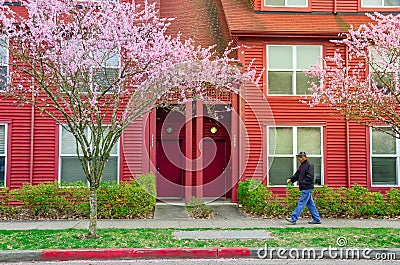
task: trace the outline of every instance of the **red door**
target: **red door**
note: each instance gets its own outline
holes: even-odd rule
[[[157,169],[158,170],[156,182],[157,188],[157,198],[180,198],[184,196],[184,183],[183,156],[182,149],[183,141],[175,139],[176,140],[157,140]]]
[[[227,192],[226,173],[226,169],[228,161],[227,152],[227,140],[205,140],[203,143],[204,156],[203,157],[203,191],[204,197],[209,197],[213,198],[220,197],[224,197]]]

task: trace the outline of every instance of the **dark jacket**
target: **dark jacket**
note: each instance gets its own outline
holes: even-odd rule
[[[314,187],[314,165],[310,162],[306,159],[300,166],[299,168],[294,175],[290,178],[293,184],[294,183],[299,180],[299,189],[302,190],[306,190],[313,189]]]

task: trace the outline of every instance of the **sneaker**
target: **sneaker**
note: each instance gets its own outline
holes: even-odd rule
[[[307,223],[311,224],[321,224],[321,221],[317,221],[313,220]]]
[[[295,221],[290,218],[286,218],[287,221],[294,225],[296,224],[296,221]]]

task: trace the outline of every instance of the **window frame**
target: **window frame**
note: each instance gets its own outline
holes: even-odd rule
[[[310,12],[312,11],[311,4],[311,0],[307,0],[306,3],[307,3],[306,6],[279,6],[267,5],[265,4],[265,0],[264,0],[262,1],[261,2],[261,11],[270,11],[275,12],[273,11],[282,12]]]
[[[278,97],[291,97],[295,96],[296,97],[306,96],[309,94],[297,94],[296,77],[296,72],[302,72],[306,69],[297,68],[297,47],[319,47],[319,58],[319,63],[322,64],[323,49],[322,45],[309,44],[287,45],[274,44],[266,45],[266,69],[265,73],[266,77],[266,84],[265,82],[267,92],[267,96]],[[270,71],[273,72],[273,71],[290,72],[292,73],[292,83],[291,94],[270,94],[269,90],[268,81],[268,76]],[[272,47],[292,47],[292,68],[290,69],[288,68],[284,69],[270,68],[269,53],[270,55],[269,48]]]
[[[323,186],[325,181],[324,170],[324,126],[320,125],[295,125],[297,126],[289,125],[267,125],[266,128],[266,157],[267,173],[266,171],[267,186],[272,187],[287,187],[284,185],[270,184],[269,169],[270,171],[269,164],[269,158],[271,157],[275,158],[276,157],[288,158],[292,158],[293,174],[297,171],[298,167],[298,161],[296,155],[303,150],[298,150],[298,146],[297,135],[298,128],[320,128],[321,143],[320,141],[321,151],[320,155],[308,154],[307,155],[308,158],[321,158],[321,184],[315,184],[315,186],[319,187]],[[280,154],[276,155],[274,154],[270,154],[269,147],[270,142],[270,138],[269,132],[270,128],[291,128],[293,131],[293,147],[292,154]],[[292,175],[286,177],[288,178],[292,176]],[[298,183],[295,184],[297,187]]]
[[[59,125],[59,150],[58,155],[59,159],[58,174],[58,179],[60,187],[62,186],[62,158],[65,157],[75,157],[78,159],[76,152],[73,154],[63,154],[62,151],[62,140],[63,130],[65,130],[62,125]],[[114,154],[110,153],[110,157],[116,157],[117,159],[117,173],[116,180],[118,184],[120,181],[120,153],[120,140],[119,140],[116,145],[116,150],[117,150],[116,154]],[[88,129],[87,127],[86,132],[89,136],[90,134],[89,127]],[[110,126],[107,124],[105,124],[101,126]],[[73,187],[71,186],[66,186],[69,187]]]
[[[122,48],[118,47],[118,53],[115,53],[115,55],[118,55],[118,66],[116,67],[106,67],[106,62],[111,58],[107,58],[102,64],[100,68],[100,69],[104,70],[109,69],[116,69],[120,74],[121,68],[121,63],[122,56],[121,49]],[[96,76],[95,69],[97,69],[93,67],[89,70],[91,71],[90,77],[91,81],[91,87],[93,88],[95,77]],[[113,92],[111,91],[110,91],[105,94],[110,94]],[[111,59],[113,57],[112,55]],[[107,0],[109,1],[111,0]],[[117,1],[119,0],[115,0]],[[99,52],[101,52],[100,50]]]
[[[386,6],[385,5],[385,0],[380,0],[381,2],[381,4],[379,5],[366,5],[364,4],[365,0],[361,0],[360,3],[360,7],[363,8],[367,8],[365,9],[372,8],[381,8],[385,9],[396,8],[400,8],[400,5]]]
[[[7,90],[7,84],[10,80],[9,77],[10,79],[9,73],[10,75],[10,66],[9,62],[10,58],[9,45],[9,39],[4,39],[6,40],[0,40],[3,41],[6,43],[6,47],[4,48],[6,51],[6,57],[5,62],[2,62],[0,59],[0,65],[1,67],[5,66],[7,67],[6,76],[6,82],[4,90],[0,84],[0,93],[2,92],[6,92]],[[0,46],[0,49],[3,49],[3,46]]]
[[[308,8],[309,6],[309,2],[308,0],[304,1],[306,2],[306,5],[305,6],[301,5],[290,5],[286,2],[288,2],[288,0],[284,0],[285,2],[285,4],[283,5],[270,5],[266,4],[266,1],[268,0],[263,0],[263,6],[269,8],[283,8],[281,7],[288,8]]]
[[[371,127],[370,128],[370,179],[371,187],[400,187],[400,139],[396,138],[395,139],[396,148],[395,146],[396,154],[373,154],[373,131],[379,129],[375,129]],[[373,158],[396,158],[396,183],[398,183],[393,185],[391,184],[374,184],[373,181]],[[377,126],[377,128],[390,128],[387,126]]]
[[[0,157],[4,157],[4,184],[2,187],[0,184],[0,189],[6,188],[7,186],[7,171],[8,149],[8,124],[6,123],[0,123],[0,126],[4,126],[4,132],[5,130],[4,137],[4,154],[0,154]]]
[[[370,86],[372,85],[371,83],[373,79],[373,77],[372,75],[376,73],[376,72],[371,65],[371,61],[372,63],[374,59],[374,53],[372,49],[376,46],[370,46],[368,49],[368,59],[370,63],[369,63],[367,67],[368,71],[368,75],[370,82]],[[394,74],[396,73],[392,71],[388,71],[386,74],[387,75]],[[378,70],[383,70],[383,67],[378,66]],[[386,57],[384,60],[386,61]],[[397,82],[396,85],[398,85]],[[400,61],[398,61],[399,62],[400,64]],[[384,88],[383,86],[382,88]]]

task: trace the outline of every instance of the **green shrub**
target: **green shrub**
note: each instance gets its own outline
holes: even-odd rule
[[[128,182],[122,182],[121,184],[103,185],[98,191],[98,214],[99,218],[142,218],[146,217],[153,212],[156,201],[156,197],[148,192],[148,191],[135,180]],[[149,186],[145,187],[151,187],[156,185],[151,184],[151,176],[155,184],[155,180],[154,175],[148,175],[146,181]]]
[[[259,181],[252,180],[248,180],[245,182],[239,182],[238,193],[238,199],[244,210],[248,212],[260,215],[272,216],[286,214],[288,213],[288,209],[285,202],[282,199],[275,195],[265,186]]]
[[[385,216],[389,214],[388,203],[384,199],[382,194],[378,192],[371,192],[366,188],[356,184],[354,184],[351,188],[343,190],[344,202],[343,202],[346,207],[346,212],[348,216],[355,217],[362,217],[367,218],[377,216]]]
[[[135,176],[137,177],[135,179],[139,186],[143,189],[150,195],[154,197],[156,197],[156,186],[155,177],[152,173],[148,173],[147,175],[140,174]]]
[[[58,182],[54,182],[50,183],[41,183],[37,185],[33,185],[25,183],[20,190],[13,190],[11,193],[15,195],[15,199],[23,204],[25,208],[27,208],[32,216],[51,217],[57,218],[64,214],[69,214],[73,211],[72,204],[62,195],[62,191],[59,187]]]
[[[260,181],[250,180],[245,181],[247,182],[240,182],[238,189],[238,199],[240,204],[242,204],[244,210],[253,213],[260,214],[264,214],[264,209],[267,204],[266,197],[267,199],[267,193],[269,192],[272,194]]]
[[[388,204],[389,210],[389,214],[393,216],[399,216],[400,214],[400,189],[395,188],[391,188],[390,190],[386,192],[386,196]]]
[[[300,192],[297,186],[296,188],[293,184],[289,184],[286,191],[286,196],[285,203],[286,201],[286,206],[291,213],[296,207],[298,203],[298,199],[299,199],[301,195],[301,190]]]
[[[6,216],[12,213],[13,212],[13,208],[8,204],[12,201],[13,197],[11,193],[10,195],[8,188],[3,188],[1,189],[0,190],[0,216]]]
[[[87,218],[89,215],[89,190],[86,184],[79,183],[75,183],[64,185],[60,189],[58,181],[49,183],[41,183],[37,185],[24,184],[21,189],[12,191],[8,194],[5,190],[1,190],[0,197],[4,198],[0,204],[0,214],[3,216],[10,212],[10,209],[25,209],[29,218]],[[153,212],[156,203],[155,190],[155,177],[151,173],[140,177],[141,184],[135,180],[119,184],[106,182],[102,183],[97,193],[98,201],[98,218],[138,218],[149,217]],[[12,195],[13,201],[20,202],[22,206],[14,207],[9,204]]]
[[[400,189],[393,188],[384,195],[379,192],[373,192],[362,186],[356,184],[349,188],[339,188],[335,189],[325,186],[314,188],[313,197],[320,214],[323,217],[338,217],[361,218],[396,216],[400,216]],[[248,180],[245,182],[239,182],[238,197],[240,203],[245,211],[254,214],[275,217],[291,213],[297,205],[301,192],[298,188],[292,185],[288,185],[285,198],[280,198],[276,196],[258,181]],[[307,207],[303,211],[308,212]]]
[[[331,188],[325,185],[321,187],[314,188],[313,197],[316,205],[321,216],[332,215],[336,217],[345,215],[346,208],[343,202],[344,200],[339,190]]]

